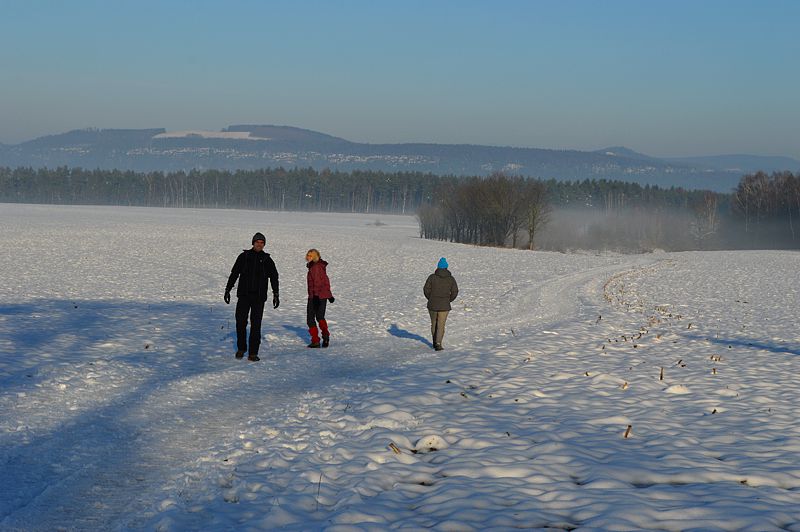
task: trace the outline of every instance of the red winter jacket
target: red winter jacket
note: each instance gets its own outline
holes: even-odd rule
[[[308,271],[307,277],[308,293],[308,298],[318,297],[321,299],[328,299],[332,297],[329,278],[326,272],[327,262],[323,260],[316,261],[318,262],[311,261],[307,263]]]

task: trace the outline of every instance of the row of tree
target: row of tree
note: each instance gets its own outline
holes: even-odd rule
[[[483,245],[554,249],[616,249],[633,252],[648,249],[720,249],[725,248],[800,247],[800,173],[782,172],[769,175],[761,172],[744,176],[732,194],[652,186],[609,180],[546,181],[495,174],[487,178],[446,176],[406,172],[355,171],[345,172],[305,168],[241,171],[139,172],[58,168],[0,168],[0,202],[287,210],[401,214],[418,214],[421,237]]]
[[[768,174],[760,172],[744,176],[733,194],[675,188],[669,189],[615,181],[587,180],[578,182],[540,181],[496,174],[486,178],[471,178],[441,184],[435,192],[433,201],[418,210],[421,237],[481,245],[553,249],[612,249],[622,251],[712,249],[800,248],[800,176],[787,172]]]
[[[420,237],[491,246],[505,246],[508,242],[513,247],[517,247],[520,232],[527,236],[527,247],[533,250],[536,233],[547,221],[551,211],[545,184],[540,181],[518,177],[508,177],[499,173],[486,178],[475,177],[444,184],[437,190],[434,202],[419,209]]]
[[[796,175],[788,171],[775,173],[771,175],[761,172],[744,176],[741,180],[733,195],[735,211],[744,223],[744,229],[747,234],[754,233],[761,237],[765,231],[788,232],[792,240],[798,238],[800,230],[800,185],[800,174]]]
[[[411,214],[423,204],[429,203],[435,189],[444,178],[428,174],[405,172],[392,173],[361,171],[348,172],[318,171],[311,168],[280,168],[233,172],[213,170],[182,172],[140,172],[113,170],[89,170],[78,168],[59,167],[54,169],[0,168],[0,202],[71,204],[97,204],[139,206],[319,211]]]
[[[282,210],[306,210],[375,213],[414,213],[420,206],[436,203],[442,189],[454,190],[465,181],[475,188],[478,179],[408,172],[355,171],[347,172],[325,170],[317,171],[311,168],[270,168],[248,171],[195,170],[187,172],[141,172],[114,170],[92,170],[66,167],[33,169],[29,167],[11,168],[0,167],[0,202],[125,205],[140,206],[212,208],[240,208]],[[609,212],[632,206],[652,205],[665,206],[685,205],[697,193],[674,188],[667,189],[624,182],[603,180],[565,181],[548,180],[541,183],[546,190],[549,203],[556,207],[580,207],[604,209]]]

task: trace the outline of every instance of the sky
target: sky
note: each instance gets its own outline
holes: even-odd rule
[[[432,142],[590,150],[621,145],[658,157],[741,153],[800,157],[800,35],[800,2],[794,0],[510,1],[436,0],[303,2],[236,1],[109,1],[0,0],[0,143],[13,144],[39,136],[87,127],[112,128],[220,129],[232,124],[272,124],[302,127],[365,143]]]

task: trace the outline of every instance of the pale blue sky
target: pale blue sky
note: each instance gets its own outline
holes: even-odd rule
[[[623,145],[657,156],[741,153],[789,155],[800,159],[800,1],[675,0],[605,1],[331,1],[327,2],[205,1],[90,1],[0,0],[0,143],[14,143],[41,135],[84,127],[216,129],[236,123],[297,125],[357,141],[462,143],[584,149]]]

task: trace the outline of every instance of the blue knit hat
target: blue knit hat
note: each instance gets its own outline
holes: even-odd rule
[[[448,263],[446,259],[447,258],[441,257],[437,265],[437,268],[446,269],[448,268]]]

